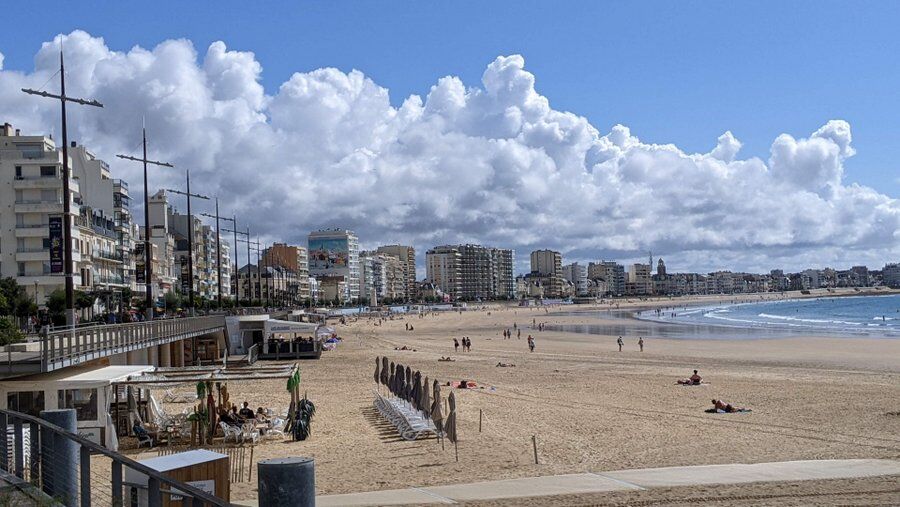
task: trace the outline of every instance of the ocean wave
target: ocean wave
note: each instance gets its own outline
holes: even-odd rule
[[[760,313],[757,317],[796,322],[803,322],[817,324],[837,324],[858,326],[862,324],[858,322],[843,321],[837,320],[815,319],[804,318],[775,315],[764,313]]]

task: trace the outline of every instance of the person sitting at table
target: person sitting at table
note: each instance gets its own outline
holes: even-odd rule
[[[219,420],[225,423],[230,426],[238,425],[238,422],[231,412],[224,409],[220,411]]]
[[[255,414],[252,409],[249,408],[249,404],[246,400],[243,404],[243,408],[241,408],[238,414],[242,419],[247,420],[255,418]]]
[[[262,407],[258,407],[258,408],[255,415],[257,422],[266,423],[270,422],[269,421],[269,420],[264,409]]]

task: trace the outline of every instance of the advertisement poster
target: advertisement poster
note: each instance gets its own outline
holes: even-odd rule
[[[320,273],[332,270],[341,270],[348,267],[349,257],[349,247],[347,239],[343,238],[325,238],[321,239],[309,239],[309,269]]]
[[[55,216],[50,216],[48,225],[49,229],[50,251],[50,259],[51,273],[63,273],[64,269],[64,247],[63,220],[62,216],[57,215]]]

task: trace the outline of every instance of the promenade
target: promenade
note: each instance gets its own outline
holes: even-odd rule
[[[509,500],[566,495],[573,495],[688,486],[729,485],[755,483],[848,479],[894,475],[900,475],[900,461],[881,459],[851,459],[847,460],[814,460],[743,464],[731,464],[639,469],[547,476],[428,487],[418,487],[347,494],[318,496],[316,502],[320,507],[427,504],[449,504]]]

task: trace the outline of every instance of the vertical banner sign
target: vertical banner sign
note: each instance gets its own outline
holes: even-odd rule
[[[60,215],[54,215],[49,217],[50,262],[51,269],[51,273],[63,273],[64,269],[64,247],[63,224],[63,217]]]
[[[181,290],[183,294],[187,294],[190,291],[191,279],[190,273],[188,267],[187,258],[183,257],[181,260]]]
[[[144,242],[136,243],[134,250],[135,262],[135,278],[137,284],[146,284],[146,274],[144,250]]]

